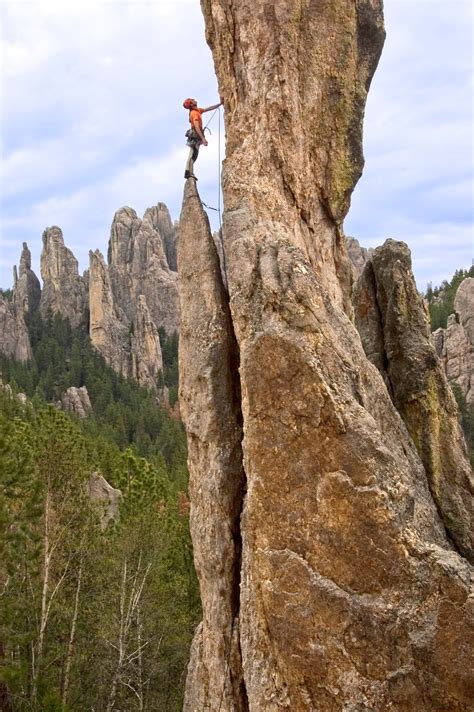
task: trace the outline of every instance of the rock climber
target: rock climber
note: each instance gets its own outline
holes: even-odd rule
[[[196,100],[188,97],[183,103],[184,108],[189,110],[189,120],[192,127],[186,132],[187,144],[190,148],[190,151],[186,166],[185,174],[184,175],[185,179],[192,178],[197,179],[193,172],[194,164],[198,157],[199,149],[201,145],[207,146],[208,143],[205,137],[202,122],[202,114],[206,112],[214,110],[220,107],[221,103],[205,108],[199,108]]]

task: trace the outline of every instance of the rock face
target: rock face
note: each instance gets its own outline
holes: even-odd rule
[[[31,348],[27,328],[24,319],[23,309],[19,307],[12,299],[11,301],[0,294],[0,351],[7,356],[22,361],[26,361],[32,357]]]
[[[349,237],[346,240],[347,251],[354,270],[355,277],[357,278],[361,275],[366,263],[373,251],[373,248],[366,248],[362,247],[357,239]]]
[[[43,281],[43,290],[41,296],[40,309],[43,316],[49,312],[56,313],[70,320],[71,326],[76,327],[84,323],[86,314],[87,296],[87,285],[84,279],[78,272],[78,263],[70,249],[65,246],[62,232],[59,227],[53,226],[45,230],[43,234],[43,247],[40,264]]]
[[[367,356],[381,372],[397,409],[401,415],[416,446],[426,471],[431,492],[448,532],[464,556],[470,558],[474,549],[474,526],[472,505],[474,490],[474,482],[458,417],[458,410],[441,362],[437,357],[430,337],[429,322],[422,298],[418,293],[411,267],[410,251],[405,243],[387,240],[383,246],[374,250],[355,288],[354,299],[356,322]]]
[[[176,228],[172,226],[168,211],[165,205],[160,203],[156,207],[147,209],[142,221],[131,208],[125,207],[116,212],[112,225],[108,251],[108,266],[99,251],[90,252],[89,288],[90,336],[93,344],[115,370],[147,387],[156,388],[159,374],[163,367],[158,328],[162,327],[169,335],[179,328],[179,313],[177,283],[177,273],[170,269],[165,252],[165,244],[175,261]]]
[[[34,313],[39,306],[41,297],[41,288],[40,283],[36,275],[31,268],[31,254],[26,242],[24,242],[19,267],[19,272],[18,274],[15,266],[14,271],[14,286],[13,291],[14,301],[23,312]]]
[[[86,386],[78,387],[70,386],[63,395],[61,401],[62,408],[66,411],[72,412],[80,418],[85,418],[92,411],[92,407]]]
[[[107,267],[100,251],[89,252],[90,263],[89,270],[89,297],[90,311],[89,334],[93,345],[104,357],[107,363],[118,373],[127,374],[129,370],[130,355],[129,350],[129,330],[125,323],[125,315],[115,306]]]
[[[473,631],[468,626],[470,565],[451,544],[429,488],[426,471],[378,371],[367,358],[350,316],[350,267],[340,226],[362,166],[361,125],[366,95],[383,43],[382,8],[377,0],[342,0],[327,2],[201,0],[225,111],[227,146],[223,180],[225,210],[223,225],[231,324],[219,327],[211,345],[199,328],[188,328],[180,346],[181,401],[188,435],[193,539],[203,604],[203,621],[194,638],[184,710],[259,711],[468,710],[472,699],[469,654]],[[191,203],[197,188],[188,181],[180,227],[179,264],[182,315],[191,308],[200,325],[224,315],[222,282],[213,251],[207,247],[196,268],[186,232],[192,229],[198,243],[209,241],[208,229]],[[224,409],[232,424],[242,419],[241,464],[234,428],[217,427]],[[231,357],[235,335],[240,361],[239,369]],[[223,388],[224,373],[234,385]],[[226,461],[224,453],[231,451],[236,457]]]
[[[152,320],[144,296],[139,294],[133,316],[130,321],[115,300],[110,279],[109,272],[100,251],[90,252],[89,287],[90,323],[89,333],[92,343],[103,356],[108,364],[116,371],[127,377],[134,377],[141,385],[151,388],[156,388],[158,375],[163,367],[161,348],[156,324]]]
[[[239,523],[245,477],[243,469],[241,444],[242,434],[239,383],[237,378],[238,354],[231,322],[228,300],[221,280],[219,259],[208,221],[193,181],[187,181],[180,223],[182,227],[178,248],[181,310],[180,357],[180,410],[187,429],[189,454],[190,492],[193,503],[190,522],[193,537],[195,565],[200,579],[205,616],[194,645],[185,710],[218,709],[221,699],[225,709],[246,710],[238,630],[238,596],[241,548]]]
[[[138,303],[138,297],[141,293],[145,298],[152,318],[158,328],[162,327],[170,334],[178,329],[179,322],[177,280],[177,273],[170,270],[165,253],[164,242],[159,231],[161,225],[166,224],[165,235],[168,225],[165,218],[170,216],[160,205],[155,208],[151,208],[146,211],[143,220],[139,219],[133,209],[126,207],[116,212],[112,225],[108,254],[108,261],[111,285],[115,299],[131,322],[135,316]]]
[[[474,404],[474,278],[466,278],[459,286],[454,303],[455,313],[448,318],[447,329],[438,329],[433,335],[434,344],[438,355],[442,360],[449,383],[457,383],[468,405]]]
[[[178,227],[177,223],[173,224],[167,206],[163,203],[158,203],[156,207],[151,208],[146,211],[145,216],[149,215],[154,227],[160,234],[168,265],[170,270],[177,272],[177,247]]]
[[[131,366],[131,376],[141,384],[150,387],[156,387],[157,379],[159,374],[162,370],[163,366],[159,334],[155,323],[152,319],[144,295],[138,295],[136,312],[133,322],[133,330],[130,341],[132,361]]]
[[[160,326],[170,335],[179,329],[179,313],[176,265],[177,224],[172,224],[168,209],[162,202],[146,211],[142,221],[131,208],[123,208],[116,213],[112,226],[109,248],[110,265],[106,265],[99,250],[90,253],[91,269],[81,277],[78,272],[78,263],[72,252],[65,245],[60,227],[47,228],[43,234],[43,249],[41,257],[41,272],[44,282],[43,291],[31,267],[31,253],[24,242],[19,269],[14,268],[14,285],[12,299],[0,298],[0,351],[21,360],[30,359],[31,351],[24,315],[33,312],[39,307],[42,314],[58,313],[67,318],[73,327],[83,327],[88,324],[93,345],[100,351],[112,368],[127,377],[135,378],[141,385],[156,389],[159,381],[159,374],[163,367],[159,333]]]
[[[28,331],[25,320],[26,314],[33,314],[39,306],[41,291],[39,280],[31,269],[31,254],[26,243],[24,243],[20,259],[19,273],[15,265],[13,272],[14,284],[10,300],[0,294],[0,351],[6,355],[21,361],[26,361],[31,358],[32,354]]]
[[[98,509],[100,516],[101,529],[105,530],[110,522],[118,520],[120,503],[122,496],[121,491],[112,487],[100,473],[95,472],[90,476],[89,483],[89,495],[93,505]]]

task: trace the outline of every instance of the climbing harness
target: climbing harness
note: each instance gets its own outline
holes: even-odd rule
[[[219,217],[219,238],[221,243],[223,260],[223,271],[225,276],[227,275],[226,258],[223,240],[222,229],[221,200],[221,116],[220,107],[217,107],[214,111],[203,130],[203,134],[207,131],[212,135],[209,125],[218,111],[218,185],[217,208],[207,204],[199,198],[201,203],[204,208],[217,212]],[[195,146],[200,143],[199,137],[194,129],[190,128],[186,133],[187,145],[191,147]],[[183,104],[187,109],[189,107],[184,105],[190,100],[186,100]]]

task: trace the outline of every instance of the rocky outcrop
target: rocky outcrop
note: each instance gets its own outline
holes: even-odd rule
[[[131,208],[125,207],[116,212],[112,225],[108,253],[108,265],[114,298],[130,321],[134,319],[140,294],[144,296],[152,318],[157,327],[163,327],[169,335],[178,329],[179,323],[177,281],[177,273],[170,270],[163,245],[163,240],[158,230],[164,221],[164,210],[158,207],[149,209],[145,212],[144,219],[140,220]]]
[[[193,537],[203,605],[203,621],[194,638],[184,709],[275,711],[410,710],[468,710],[471,703],[469,600],[470,564],[451,544],[429,488],[425,469],[379,373],[366,357],[350,314],[350,267],[340,226],[362,166],[361,125],[366,95],[383,41],[382,10],[379,1],[295,2],[201,0],[225,111],[227,146],[223,177],[224,205],[223,230],[232,330],[238,347],[240,398],[236,368],[228,365],[234,337],[218,329],[216,352],[196,328],[180,344],[181,391],[194,481],[191,494]],[[192,307],[191,298],[199,298],[198,314],[212,313],[222,286],[213,251],[206,251],[193,272],[193,251],[180,245],[179,267],[182,314]],[[200,427],[199,417],[219,423],[216,394],[226,399],[228,412],[242,413],[242,467],[246,486],[234,485],[239,464],[222,457],[234,441],[224,429]],[[180,241],[200,214],[188,206],[196,189],[188,180],[180,228]],[[218,485],[208,487],[211,468],[219,481],[234,489],[235,502],[227,502]],[[222,373],[229,373],[235,388],[221,389]],[[221,544],[227,521],[226,542],[242,542],[239,560],[236,545]],[[207,239],[201,221],[196,223],[199,239]]]
[[[73,327],[89,325],[92,342],[112,368],[127,377],[135,378],[141,385],[156,389],[160,380],[159,374],[163,367],[159,335],[160,326],[170,335],[179,329],[179,320],[176,263],[177,224],[172,224],[168,209],[162,202],[146,211],[142,221],[131,208],[123,208],[117,212],[113,221],[109,249],[110,265],[106,265],[100,251],[91,252],[91,274],[87,270],[81,278],[78,272],[78,263],[72,252],[65,246],[61,228],[55,227],[47,228],[43,234],[43,249],[41,257],[41,271],[44,282],[43,292],[37,277],[31,269],[31,253],[24,242],[19,269],[14,268],[14,284],[12,300],[2,298],[0,309],[0,351],[24,361],[32,355],[24,318],[25,313],[32,313],[39,307],[42,314],[57,313],[68,319]]]
[[[161,238],[169,269],[175,272],[177,271],[177,247],[178,227],[177,223],[172,223],[169,211],[167,207],[164,203],[159,202],[156,206],[147,210],[145,214],[151,221],[154,228],[159,234]]]
[[[100,473],[95,472],[91,474],[89,481],[89,496],[93,506],[95,507],[99,514],[101,529],[105,530],[111,521],[117,521],[119,514],[119,509],[122,496],[122,492],[118,489],[113,488]]]
[[[86,386],[78,387],[70,386],[62,396],[61,401],[61,405],[63,410],[70,412],[76,415],[80,418],[85,418],[92,411],[92,407]]]
[[[14,277],[13,300],[23,312],[30,313],[34,313],[39,307],[41,296],[41,285],[35,273],[31,268],[31,254],[26,242],[24,242],[20,260],[19,269],[18,273],[15,265],[14,270]]]
[[[474,278],[467,278],[460,283],[454,303],[455,313],[448,318],[447,329],[440,328],[433,333],[433,342],[438,355],[442,360],[448,380],[451,384],[457,384],[468,405],[474,404]]]
[[[194,545],[195,566],[200,578],[202,599],[205,612],[203,623],[196,637],[193,649],[185,710],[218,709],[221,701],[224,709],[246,710],[238,632],[238,600],[241,548],[239,523],[245,478],[243,470],[241,444],[242,434],[237,347],[233,333],[227,296],[220,275],[220,264],[207,217],[201,205],[194,181],[187,181],[182,211],[178,258],[180,277],[181,324],[180,341],[180,408],[188,436],[188,461],[192,504],[190,522]]]
[[[26,243],[24,243],[20,259],[19,272],[15,266],[13,271],[14,283],[10,299],[0,294],[0,351],[8,356],[21,361],[26,361],[31,358],[32,354],[30,342],[25,316],[35,312],[39,305],[41,290],[39,280],[31,269],[31,254]]]
[[[158,377],[163,368],[162,355],[159,334],[155,323],[152,319],[144,295],[139,295],[134,319],[132,323],[132,332],[130,340],[131,354],[131,375],[140,384],[150,388],[156,388]]]
[[[45,315],[49,312],[59,314],[70,321],[72,327],[76,327],[86,322],[87,304],[87,285],[84,279],[78,272],[78,263],[70,249],[65,246],[62,232],[59,227],[53,226],[43,231],[43,247],[40,264],[43,281],[43,287],[40,304],[41,314]]]
[[[139,219],[133,209],[127,207],[120,209],[114,216],[108,250],[108,266],[98,251],[90,254],[90,335],[93,344],[115,370],[126,376],[135,378],[142,385],[156,389],[160,371],[163,367],[158,328],[163,327],[169,335],[178,329],[179,319],[177,284],[177,273],[170,269],[165,251],[165,245],[171,256],[175,254],[176,228],[172,226],[168,210],[163,203],[146,211],[143,220]]]
[[[90,263],[89,268],[89,302],[90,310],[89,333],[92,344],[103,356],[107,363],[116,371],[123,374],[127,374],[129,370],[130,355],[129,350],[129,330],[125,323],[125,315],[115,307],[108,270],[103,257],[99,250],[89,252]]]
[[[32,354],[28,331],[25,323],[23,309],[13,300],[8,299],[0,293],[0,351],[7,356],[20,361],[26,361],[30,359]]]
[[[92,344],[101,353],[108,364],[116,371],[127,377],[133,377],[143,386],[156,389],[158,376],[163,367],[160,343],[157,328],[150,315],[144,295],[139,295],[133,317],[129,320],[114,298],[109,271],[99,250],[90,253],[89,286],[90,323],[89,332]]]
[[[422,297],[418,294],[411,266],[411,254],[406,244],[388,239],[383,246],[374,250],[355,288],[354,299],[356,322],[367,356],[382,373],[397,409],[401,415],[416,446],[426,471],[431,492],[445,526],[462,554],[474,560],[474,530],[473,507],[474,482],[460,425],[457,405],[446,378],[442,364],[437,357],[430,336],[429,321]]]
[[[357,278],[361,275],[367,261],[370,257],[373,251],[373,248],[366,248],[362,247],[357,239],[351,237],[347,237],[346,240],[347,251],[353,268],[355,278]]]

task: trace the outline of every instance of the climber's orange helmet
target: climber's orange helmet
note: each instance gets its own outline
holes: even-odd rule
[[[191,98],[188,98],[183,101],[183,107],[186,109],[190,110],[194,107],[197,106],[197,102],[196,100]]]

